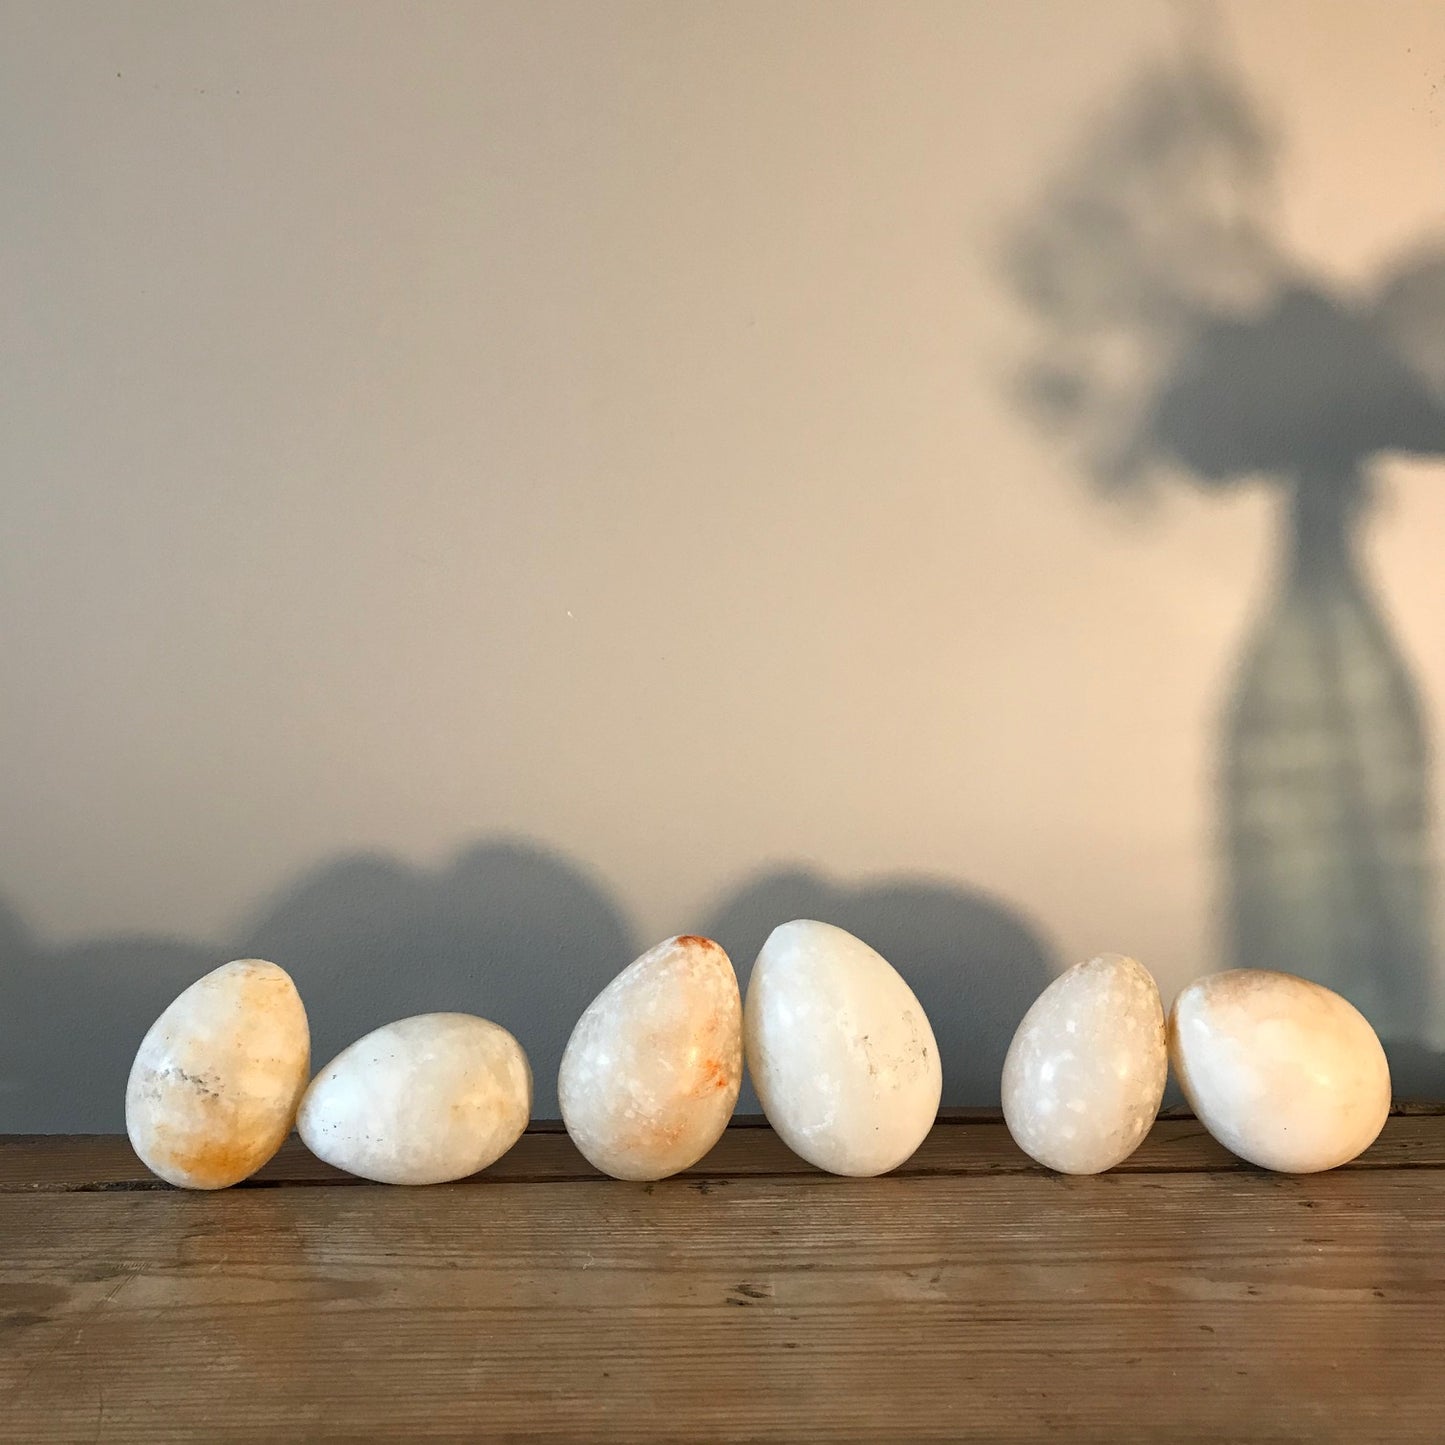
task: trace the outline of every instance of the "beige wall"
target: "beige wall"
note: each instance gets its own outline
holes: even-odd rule
[[[9,1005],[26,1032],[57,1031],[58,970],[86,944],[135,932],[178,939],[219,963],[302,873],[357,850],[436,870],[474,840],[531,839],[584,869],[622,923],[602,956],[714,921],[750,878],[803,866],[841,890],[919,875],[1000,901],[1054,969],[1104,948],[1137,953],[1170,991],[1219,962],[1211,775],[1216,720],[1246,623],[1269,581],[1274,500],[1260,487],[1217,498],[1174,486],[1147,515],[1108,505],[1012,401],[1008,379],[1026,330],[996,264],[1003,234],[1098,111],[1180,41],[1181,11],[1159,3],[898,4],[12,4],[5,6],[0,131],[5,136],[0,531],[0,888],[31,971]],[[1292,252],[1338,285],[1364,283],[1399,249],[1445,224],[1445,6],[1252,0],[1223,9],[1232,57],[1276,124],[1281,148],[1277,223]],[[1445,701],[1445,466],[1394,464],[1368,536],[1371,567],[1431,710]],[[60,1128],[116,1115],[104,1070],[71,1095],[15,1109],[14,1119]],[[485,991],[434,972],[406,1001],[489,1011]],[[532,1000],[547,1038],[565,1031],[546,959],[536,956]],[[1006,983],[1007,950],[956,987],[963,1014]],[[340,984],[346,1028],[376,1021]],[[144,992],[145,948],[124,955]],[[449,927],[418,904],[417,929]]]

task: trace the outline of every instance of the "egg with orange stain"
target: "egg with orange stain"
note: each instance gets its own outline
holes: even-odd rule
[[[170,1004],[145,1035],[131,1068],[126,1095],[126,1128],[137,1155],[160,1178],[181,1187],[210,1190],[228,1187],[253,1174],[275,1154],[291,1129],[309,1075],[310,1041],[307,1015],[291,977],[273,962],[250,959],[229,962],[193,983]]]
[[[561,1062],[558,1083],[560,1108],[568,1133],[589,1162],[606,1174],[626,1180],[657,1180],[689,1167],[709,1152],[728,1125],[740,1088],[743,1062],[741,997],[735,972],[727,953],[713,940],[685,934],[665,940],[631,963],[598,995],[576,1024]]]

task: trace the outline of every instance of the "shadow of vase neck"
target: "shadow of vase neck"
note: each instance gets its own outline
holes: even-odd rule
[[[1294,478],[1289,485],[1287,522],[1288,572],[1290,582],[1297,586],[1339,582],[1346,579],[1360,580],[1356,546],[1361,522],[1368,504],[1368,491],[1360,471],[1352,469],[1337,473],[1312,473]]]

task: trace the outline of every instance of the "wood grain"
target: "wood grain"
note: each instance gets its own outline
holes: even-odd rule
[[[516,1151],[526,1169],[418,1191],[330,1181],[311,1168],[304,1183],[194,1195],[165,1188],[80,1187],[85,1158],[124,1174],[114,1144],[66,1140],[0,1146],[8,1187],[0,1203],[0,1438],[22,1440],[540,1439],[544,1440],[1439,1441],[1445,1401],[1445,1118],[1394,1117],[1373,1163],[1299,1180],[1235,1166],[1198,1142],[1187,1119],[1163,1121],[1148,1144],[1156,1165],[1088,1179],[1062,1179],[1015,1159],[1001,1125],[973,1119],[941,1125],[928,1140],[928,1171],[853,1182],[786,1165],[769,1130],[734,1129],[701,1173],[645,1186],[582,1173],[557,1133],[530,1133]],[[50,1185],[24,1188],[25,1153],[46,1162]]]

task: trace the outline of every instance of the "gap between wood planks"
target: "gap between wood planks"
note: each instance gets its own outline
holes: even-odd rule
[[[168,1191],[172,1187],[151,1175],[136,1158],[123,1135],[57,1136],[0,1136],[0,1194]],[[948,1109],[916,1153],[891,1178],[990,1177],[1050,1173],[1026,1157],[1011,1141],[998,1110]],[[735,1178],[824,1182],[828,1177],[791,1153],[759,1115],[736,1118],[716,1148],[703,1161],[674,1177],[690,1181]],[[1140,1149],[1112,1172],[1153,1175],[1259,1172],[1218,1145],[1185,1109],[1166,1109]],[[512,1151],[483,1173],[459,1183],[466,1187],[604,1182],[572,1145],[559,1121],[544,1120],[533,1123]],[[1445,1103],[1397,1104],[1379,1140],[1345,1171],[1445,1170]],[[235,1188],[256,1189],[377,1186],[315,1160],[293,1136],[270,1164]]]

